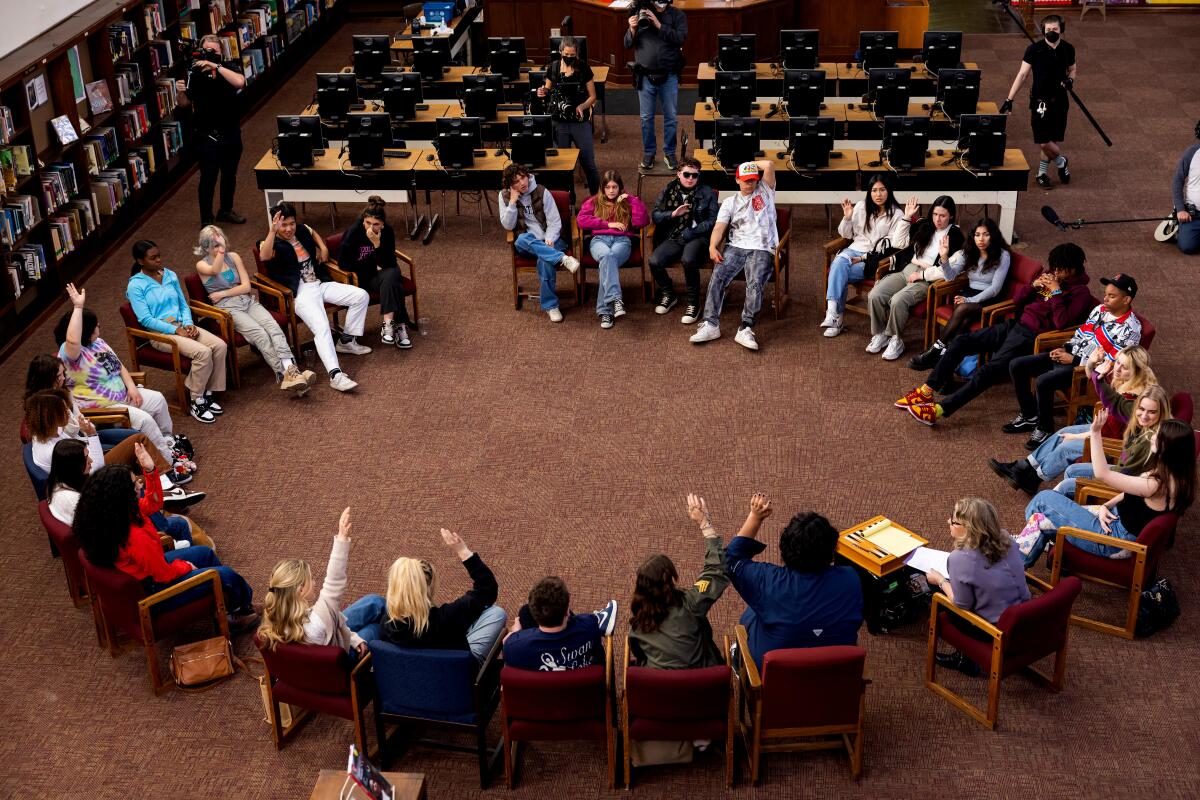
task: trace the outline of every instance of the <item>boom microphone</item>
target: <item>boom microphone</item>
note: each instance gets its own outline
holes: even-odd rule
[[[1050,223],[1059,229],[1065,231],[1068,227],[1067,223],[1063,222],[1055,210],[1049,206],[1042,206],[1041,211],[1042,216]]]
[[[1042,206],[1041,213],[1045,220],[1056,227],[1061,231],[1066,231],[1068,228],[1078,230],[1088,225],[1115,224],[1145,222],[1162,222],[1165,218],[1159,217],[1101,220],[1088,220],[1081,218],[1068,222],[1061,219],[1056,211],[1051,206]],[[1172,216],[1165,219],[1172,220]]]

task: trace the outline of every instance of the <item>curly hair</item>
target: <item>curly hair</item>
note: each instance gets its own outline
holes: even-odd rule
[[[311,610],[303,595],[304,588],[313,581],[311,567],[303,559],[285,559],[277,564],[271,574],[262,612],[262,619],[258,632],[259,639],[273,651],[279,643],[305,642],[304,626]]]
[[[360,223],[368,218],[376,219],[386,224],[386,202],[380,195],[372,195],[367,198],[366,205],[360,214],[359,219]]]
[[[990,564],[998,563],[1007,555],[1012,539],[1001,527],[996,509],[990,502],[978,497],[963,497],[956,502],[953,513],[955,519],[963,525],[965,532],[964,538],[955,544],[956,549],[979,550]]]
[[[55,437],[60,429],[70,421],[72,401],[70,393],[62,388],[36,391],[26,399],[24,419],[31,437],[36,441],[47,441]]]
[[[1086,256],[1084,250],[1079,246],[1071,242],[1067,242],[1057,245],[1051,249],[1048,255],[1048,263],[1051,271],[1060,269],[1068,271],[1075,275],[1080,275],[1085,271],[1086,263]]]
[[[570,594],[564,581],[559,576],[546,576],[535,584],[530,591],[528,598],[528,607],[530,613],[539,626],[552,627],[561,625],[566,617],[570,603]]]
[[[128,543],[131,526],[144,522],[139,506],[138,498],[129,467],[124,465],[112,465],[103,467],[91,475],[84,484],[75,514],[73,531],[89,560],[98,567],[113,568],[121,549]]]
[[[519,177],[531,175],[530,171],[522,165],[509,163],[503,170],[502,175],[501,188],[505,190],[511,188],[513,184]]]
[[[631,602],[631,629],[645,633],[650,633],[658,630],[672,608],[681,605],[683,600],[683,592],[676,588],[677,570],[671,559],[663,553],[647,558],[638,569],[635,587]]]
[[[833,560],[838,534],[826,518],[814,512],[803,512],[794,516],[781,534],[780,545],[782,560],[787,567],[802,573],[818,573],[829,567]]]

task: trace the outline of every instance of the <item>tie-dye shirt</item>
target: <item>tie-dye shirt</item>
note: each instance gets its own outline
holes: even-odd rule
[[[65,342],[60,348],[58,355],[65,367],[66,374],[65,385],[72,393],[82,408],[124,403],[128,400],[127,390],[121,375],[122,364],[116,354],[102,338],[97,337],[91,344],[81,346],[78,359],[73,361],[67,356]]]

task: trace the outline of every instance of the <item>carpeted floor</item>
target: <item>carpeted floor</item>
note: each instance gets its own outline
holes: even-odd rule
[[[1024,499],[986,469],[988,456],[1016,457],[1023,441],[997,431],[1016,409],[1009,387],[996,388],[936,430],[921,427],[890,407],[917,374],[864,354],[867,320],[855,316],[844,336],[826,341],[816,328],[823,305],[818,246],[829,237],[821,209],[798,209],[792,231],[793,304],[778,322],[767,311],[758,331],[763,350],[753,355],[731,341],[740,292],[730,298],[725,338],[700,348],[687,343],[690,330],[627,293],[631,313],[605,332],[590,309],[567,308],[565,323],[553,326],[537,310],[510,308],[508,258],[497,223],[480,236],[471,206],[462,215],[428,247],[405,245],[418,261],[424,328],[410,353],[384,349],[342,361],[362,388],[346,397],[321,384],[302,402],[274,390],[265,366],[249,357],[245,387],[222,398],[227,412],[215,426],[179,420],[200,451],[197,484],[211,495],[195,512],[220,545],[221,557],[247,577],[260,595],[277,558],[301,555],[322,569],[341,508],[353,506],[355,527],[348,599],[383,589],[386,566],[400,553],[430,558],[438,567],[446,599],[465,588],[465,576],[437,537],[441,525],[457,530],[498,573],[501,604],[514,611],[535,579],[548,572],[566,576],[580,610],[629,596],[636,565],[650,553],[668,552],[686,576],[699,568],[704,547],[683,509],[687,491],[705,495],[722,535],[734,534],[752,491],[769,492],[778,511],[764,528],[768,558],[778,559],[778,533],[792,512],[816,508],[840,527],[884,513],[946,546],[945,520],[956,497],[977,493],[996,502],[1008,526],[1020,526]],[[763,796],[1190,797],[1200,796],[1197,592],[1193,513],[1162,569],[1179,590],[1185,615],[1151,641],[1125,641],[1073,628],[1065,692],[1053,695],[1021,675],[1004,681],[998,731],[988,732],[923,686],[924,623],[860,641],[869,652],[865,774],[854,784],[842,755],[806,754],[771,756],[759,791]],[[319,717],[280,753],[271,744],[256,683],[243,676],[207,694],[151,696],[140,650],[113,659],[96,646],[90,611],[72,608],[36,515],[14,434],[0,455],[6,545],[0,552],[0,603],[12,613],[0,636],[2,796],[186,797],[306,797],[318,769],[342,766],[351,728],[341,720]],[[1195,390],[1200,369],[1192,323],[1200,263],[1152,240],[1150,225],[1107,226],[1061,234],[1042,221],[1037,208],[1051,202],[1064,217],[1116,218],[1168,212],[1170,175],[1200,113],[1191,73],[1200,39],[1200,15],[1116,14],[1070,27],[1081,63],[1077,89],[1116,144],[1109,150],[1073,110],[1067,144],[1075,181],[1022,196],[1017,225],[1025,252],[1040,259],[1058,242],[1073,240],[1087,249],[1092,277],[1128,270],[1142,286],[1136,307],[1158,326],[1153,363],[1170,390]],[[293,113],[312,95],[312,74],[346,63],[351,32],[386,30],[391,25],[355,21],[246,124],[238,207],[253,223],[228,231],[244,258],[266,227],[251,167],[270,143],[276,113]],[[608,797],[599,747],[565,743],[528,749],[517,796]],[[190,272],[196,224],[195,178],[129,235],[157,240],[174,270]],[[636,789],[642,796],[710,797],[721,793],[721,766],[711,754],[689,767],[645,769]],[[396,768],[427,773],[430,798],[478,796],[474,759],[417,749]],[[985,98],[1002,100],[1026,44],[1020,36],[968,36],[966,56],[985,67]],[[126,352],[117,309],[128,274],[127,244],[85,287],[109,342]],[[15,430],[26,363],[52,347],[48,324],[0,368],[1,410]],[[637,119],[611,116],[612,135],[598,162],[635,174]],[[711,613],[716,631],[729,633],[744,605],[732,590]],[[1026,112],[1018,103],[1009,139],[1034,159]],[[1092,588],[1086,594],[1115,615],[1121,598]],[[308,221],[328,232],[324,206],[309,205]],[[348,225],[357,209],[342,206],[338,225]],[[366,341],[377,345],[376,311]],[[961,682],[981,697],[982,682]]]

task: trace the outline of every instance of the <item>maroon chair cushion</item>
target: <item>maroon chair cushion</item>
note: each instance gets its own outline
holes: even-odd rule
[[[558,722],[605,719],[605,668],[601,666],[555,672],[524,670],[506,666],[501,670],[501,688],[504,696],[506,712],[510,720],[518,719],[534,722]]]
[[[184,287],[189,300],[207,304],[211,304],[210,298],[201,277],[198,273],[192,273],[184,276]]]
[[[607,733],[606,723],[604,719],[595,720],[591,719],[562,721],[510,720],[508,729],[510,739],[518,741],[577,740],[605,740]]]
[[[336,645],[320,645],[300,643],[277,644],[274,650],[264,647],[256,640],[265,663],[277,685],[285,684],[299,691],[333,695],[349,696],[351,664],[349,653]]]
[[[143,642],[138,603],[147,596],[142,584],[131,576],[114,568],[97,567],[89,562],[85,553],[81,550],[78,556],[86,575],[90,593],[101,603],[105,619],[114,627],[136,641]],[[153,633],[156,639],[165,634],[179,630],[188,625],[212,618],[216,609],[214,597],[210,592],[179,608],[152,612]]]
[[[637,719],[630,722],[630,738],[637,741],[686,740],[708,739],[713,740],[724,739],[728,734],[727,719],[686,720],[678,721],[643,719]]]
[[[337,260],[340,250],[340,246],[344,235],[344,231],[339,231],[330,235],[324,239],[331,258]]]
[[[1132,586],[1135,558],[1115,559],[1090,553],[1077,547],[1068,540],[1064,542],[1063,563],[1064,572],[1092,576],[1126,587]],[[1171,512],[1160,515],[1147,524],[1136,541],[1147,547],[1146,567],[1145,572],[1147,577],[1155,575],[1158,562],[1166,546],[1173,536],[1179,516]]]
[[[149,342],[141,342],[137,348],[137,355],[140,366],[148,366],[174,372],[173,354],[169,352],[164,352],[154,349]],[[126,328],[137,330],[144,329],[134,313],[130,302],[124,302],[119,309]],[[191,359],[180,354],[180,367],[183,373],[190,373]]]
[[[1189,392],[1179,392],[1171,396],[1170,400],[1172,413],[1172,417],[1191,424],[1193,419],[1194,411],[1193,399]]]
[[[856,646],[832,646],[828,647],[787,649],[770,651],[763,658],[762,681],[763,725],[768,728],[811,727],[855,724],[859,718],[860,699],[865,689],[863,678],[866,651]]]
[[[84,583],[83,569],[79,559],[80,547],[79,542],[73,534],[72,528],[55,518],[50,511],[48,501],[43,500],[38,503],[39,517],[51,541],[54,545],[62,559],[66,571],[70,580],[73,585],[82,587]]]
[[[1139,313],[1135,312],[1135,316],[1141,324],[1142,330],[1139,345],[1145,349],[1149,349],[1155,337],[1156,329],[1153,324]]]
[[[285,703],[325,714],[329,714],[350,720],[354,720],[354,709],[349,695],[334,695],[308,691],[280,682],[276,682],[273,687],[273,693],[277,702]]]
[[[23,418],[19,428],[19,437],[22,444],[29,444],[31,440],[27,424]]]
[[[776,206],[777,226],[777,232],[781,240],[789,231],[791,223],[791,206]]]
[[[725,720],[727,716],[731,672],[728,666],[721,665],[707,668],[678,670],[666,670],[632,666],[628,668],[625,687],[625,694],[631,718],[666,721],[690,721],[708,719]]]

